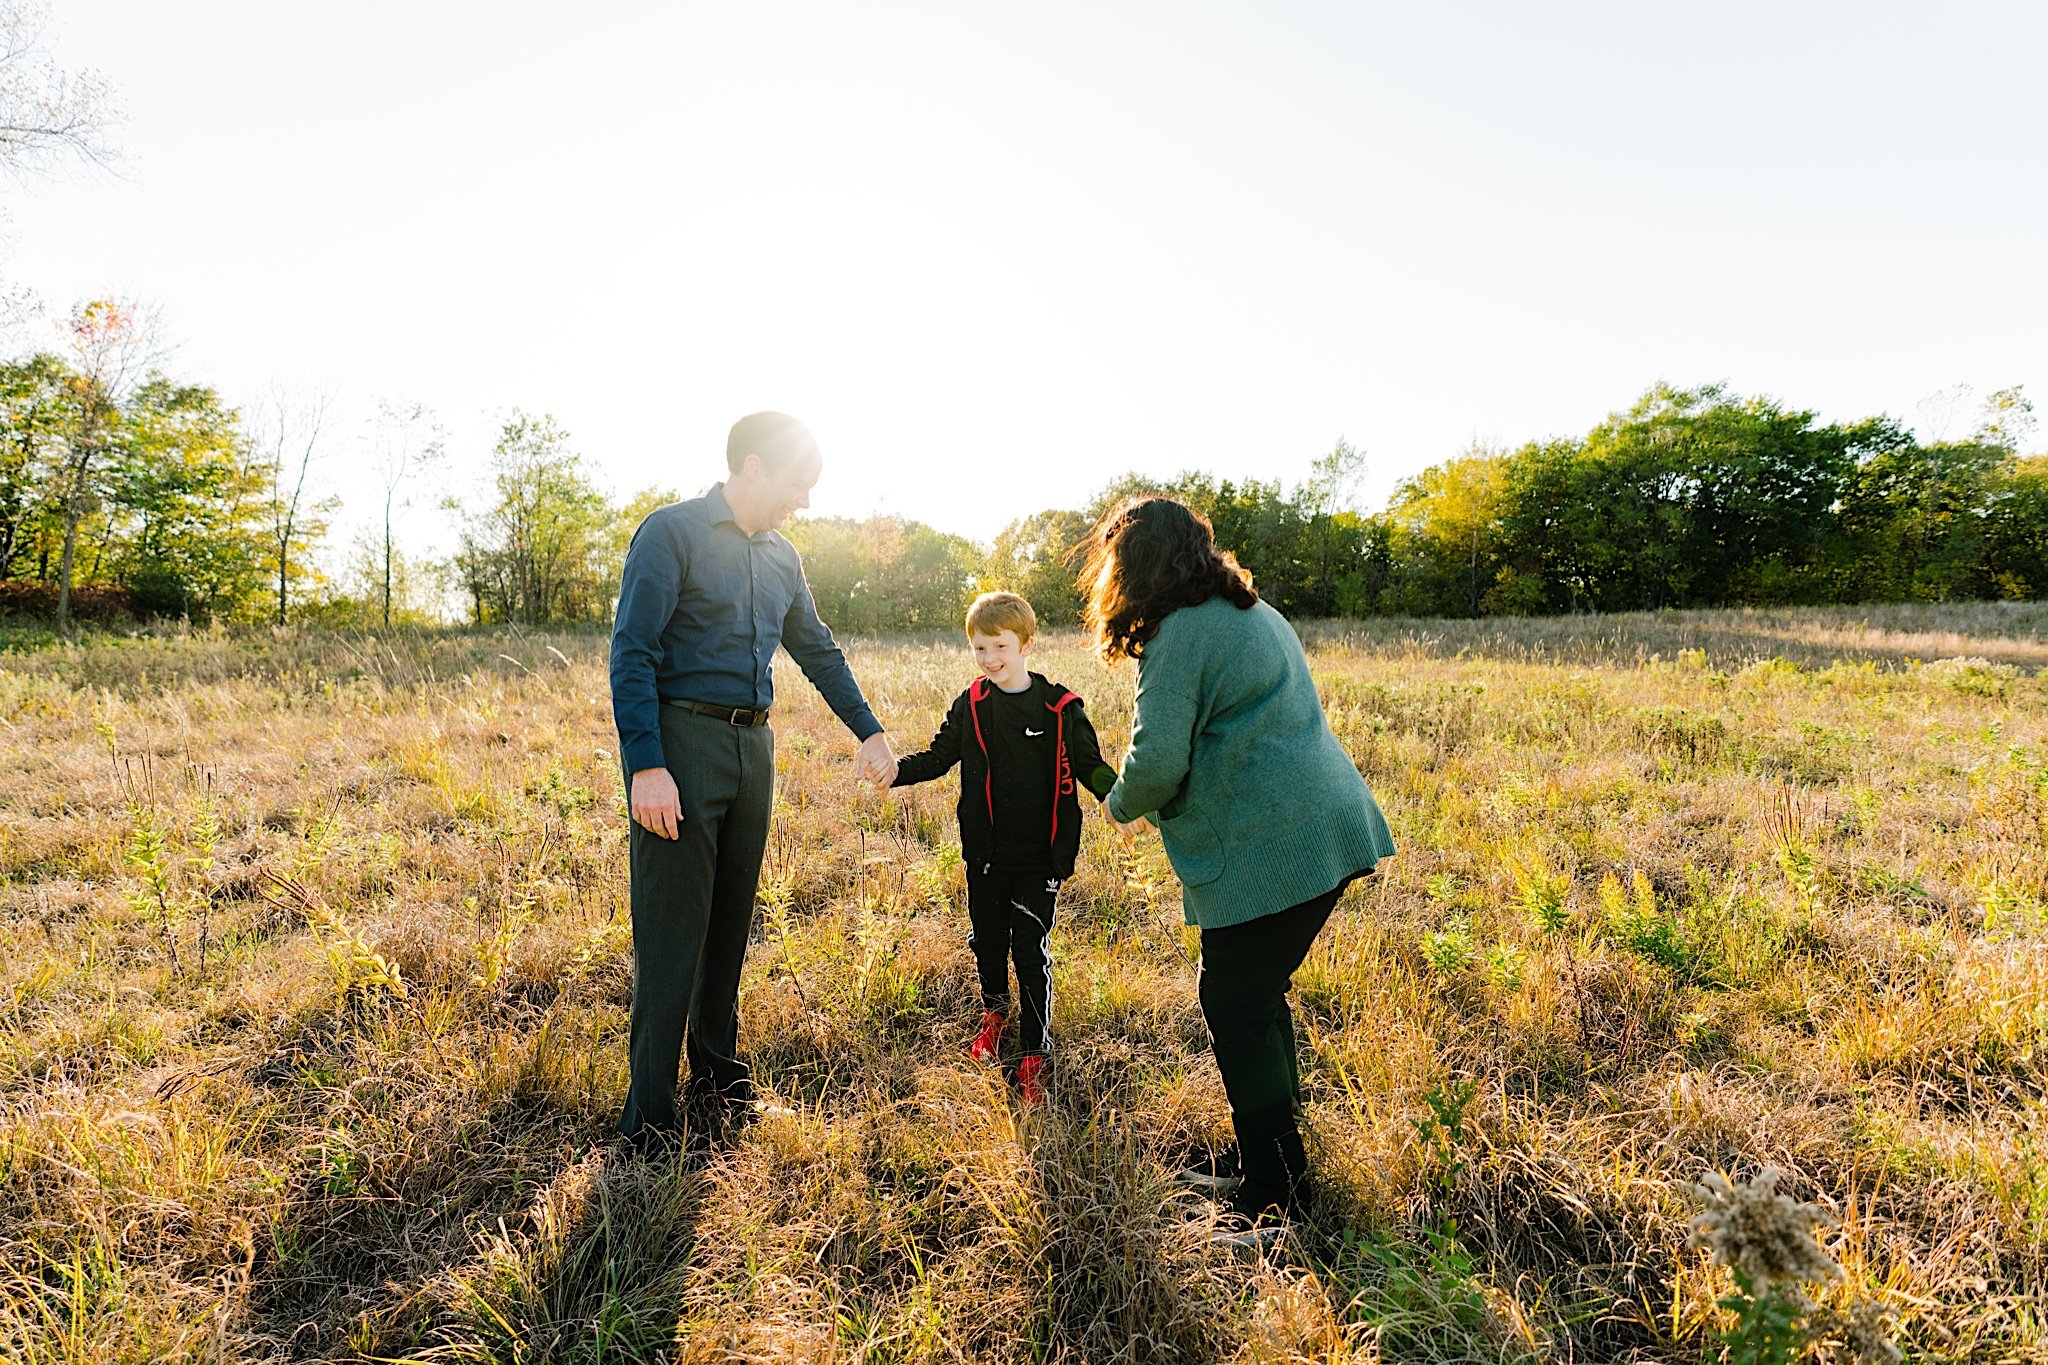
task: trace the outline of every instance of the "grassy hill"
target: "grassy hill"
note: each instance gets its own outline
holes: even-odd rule
[[[1784,1190],[1834,1213],[1822,1241],[1847,1274],[1822,1302],[1879,1301],[1911,1359],[2013,1361],[2048,1351],[2048,608],[1975,606],[1465,622],[1374,622],[1306,628],[1330,718],[1393,819],[1403,853],[1350,893],[1296,982],[1322,1209],[1287,1253],[1253,1264],[1216,1249],[1166,1185],[1177,1158],[1228,1128],[1194,995],[1194,947],[1156,837],[1127,848],[1094,816],[1055,931],[1057,1071],[1048,1109],[1020,1117],[997,1078],[961,1055],[976,1013],[949,785],[880,797],[851,778],[851,742],[785,660],[778,728],[779,807],[742,1008],[743,1045],[793,1116],[770,1118],[709,1162],[631,1161],[608,1140],[623,1088],[630,955],[619,788],[600,636],[203,636],[15,643],[0,672],[0,1357],[25,1361],[224,1360],[1699,1360],[1726,1326],[1727,1275],[1687,1242],[1695,1181],[1779,1166]],[[922,743],[967,671],[951,640],[851,642],[854,666],[902,747]],[[1055,635],[1037,666],[1083,693],[1112,755],[1125,744],[1133,680]]]

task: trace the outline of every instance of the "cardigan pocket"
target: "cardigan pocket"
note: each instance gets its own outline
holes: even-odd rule
[[[1206,884],[1220,878],[1225,868],[1222,844],[1208,816],[1203,811],[1183,811],[1170,818],[1162,817],[1158,827],[1173,871],[1184,886]]]

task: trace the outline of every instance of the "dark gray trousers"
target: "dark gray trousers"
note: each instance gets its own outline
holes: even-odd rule
[[[665,704],[661,709],[661,735],[666,763],[679,788],[683,817],[678,840],[664,839],[633,823],[629,836],[630,898],[634,950],[629,1089],[620,1122],[621,1133],[633,1138],[644,1128],[676,1129],[678,1068],[686,1046],[693,1093],[741,1098],[751,1095],[751,1071],[737,1057],[737,999],[773,804],[774,740],[769,727],[744,728]]]

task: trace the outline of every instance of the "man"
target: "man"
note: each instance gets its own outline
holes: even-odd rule
[[[622,764],[630,785],[630,895],[635,967],[630,1046],[630,1082],[619,1129],[644,1147],[683,1131],[676,1091],[680,1056],[687,1042],[689,1082],[683,1107],[714,1133],[756,1107],[749,1067],[736,1057],[738,992],[773,801],[772,657],[782,644],[859,742],[859,776],[885,782],[894,778],[897,760],[829,630],[820,622],[795,549],[775,531],[793,511],[805,508],[823,466],[818,446],[806,426],[778,412],[745,416],[731,428],[726,452],[730,476],[703,496],[659,508],[635,532],[625,562],[611,650],[611,686]]]

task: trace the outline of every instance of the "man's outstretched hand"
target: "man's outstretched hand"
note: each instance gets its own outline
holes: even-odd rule
[[[879,788],[886,788],[893,784],[898,772],[898,761],[892,750],[885,733],[877,732],[862,743],[858,752],[856,773],[859,778],[871,782]]]
[[[651,833],[673,840],[679,837],[679,830],[684,818],[681,810],[679,792],[672,774],[663,766],[636,771],[632,776],[629,802],[632,819]]]

